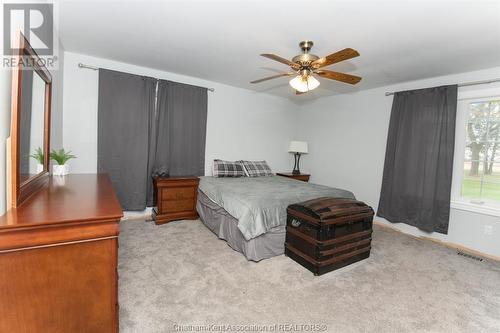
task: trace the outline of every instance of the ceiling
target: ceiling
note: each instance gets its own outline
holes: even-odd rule
[[[471,0],[467,1],[420,0],[362,1],[269,0],[265,1],[246,0],[234,1],[83,1],[59,1],[59,28],[62,42],[66,50],[182,74],[285,97],[299,101],[430,77],[500,66],[500,1]],[[253,85],[249,81],[287,70],[286,66],[258,55],[262,53],[273,53],[289,59],[301,52],[297,44],[304,39],[313,40],[315,44],[311,52],[321,57],[349,46],[359,51],[360,57],[327,67],[327,69],[363,76],[363,80],[356,87],[320,78],[321,86],[311,93],[295,96],[285,77]]]

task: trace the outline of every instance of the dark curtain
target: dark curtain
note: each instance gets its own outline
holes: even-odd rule
[[[98,172],[104,172],[108,173],[123,209],[128,210],[144,210],[146,206],[148,181],[149,135],[150,120],[154,112],[156,80],[152,78],[107,70],[99,69],[99,78],[98,123]]]
[[[457,101],[457,85],[452,85],[411,91],[407,91],[395,93],[392,107],[387,144],[381,194],[377,215],[383,217],[392,222],[403,222],[428,232],[434,231],[446,234],[448,230],[455,132],[455,128]]]
[[[158,87],[156,121],[151,121],[149,173],[152,177],[160,175],[178,176],[193,175],[204,175],[205,163],[205,149],[207,114],[207,88],[198,87],[159,79]],[[154,205],[152,183],[148,181],[148,206]]]

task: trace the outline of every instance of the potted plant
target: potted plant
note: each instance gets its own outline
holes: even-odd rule
[[[76,158],[76,156],[72,155],[70,151],[66,152],[63,147],[57,151],[56,150],[52,150],[49,157],[57,163],[53,165],[53,175],[63,176],[69,174],[69,166],[66,162],[71,159]]]
[[[43,172],[44,168],[44,155],[43,151],[40,147],[36,149],[34,154],[29,155],[30,157],[35,159],[37,162],[37,168],[36,170],[37,174]]]

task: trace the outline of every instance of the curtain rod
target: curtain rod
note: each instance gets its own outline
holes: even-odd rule
[[[461,83],[456,86],[460,87],[463,87],[468,86],[485,84],[489,84],[497,82],[500,82],[500,78],[496,78],[496,79],[485,80],[481,81],[475,81],[471,82]],[[386,92],[385,95],[386,96],[394,95],[396,93],[394,92]]]
[[[97,67],[88,65],[82,63],[78,63],[78,67],[80,68],[84,68],[94,70],[98,70],[101,68]],[[206,90],[213,92],[216,90],[214,88],[202,87],[200,88],[202,88],[208,89]],[[157,80],[159,79],[157,78],[156,78]]]

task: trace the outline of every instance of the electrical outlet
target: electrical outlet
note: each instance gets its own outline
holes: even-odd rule
[[[492,235],[493,233],[493,227],[490,225],[485,225],[484,228],[484,234],[487,235]]]

